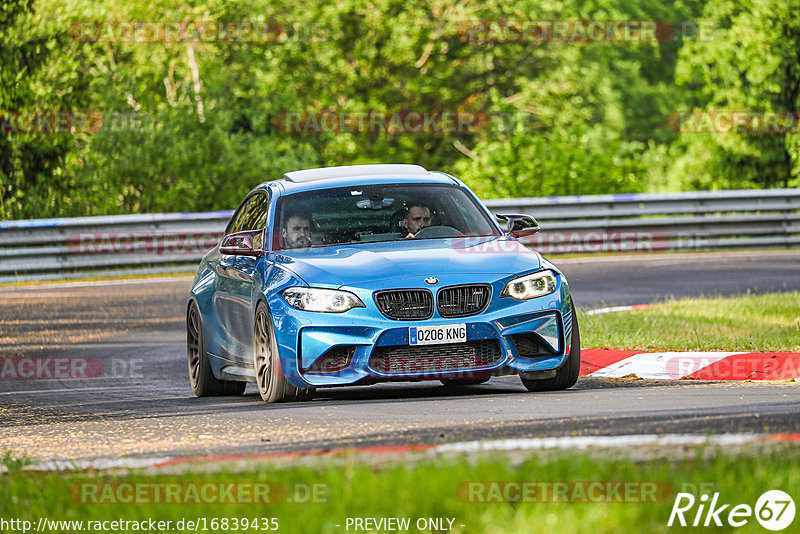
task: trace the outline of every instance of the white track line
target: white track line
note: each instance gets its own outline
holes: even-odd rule
[[[584,449],[591,447],[625,447],[649,445],[699,445],[703,444],[724,445],[735,445],[753,442],[763,437],[765,434],[738,434],[705,435],[699,434],[655,434],[604,436],[572,436],[558,437],[459,442],[441,445],[435,448],[435,452],[466,452],[489,451],[528,450],[543,449],[565,449],[569,448]]]
[[[171,460],[171,457],[152,457],[150,458],[102,458],[90,460],[59,460],[40,462],[32,465],[30,469],[48,471],[62,471],[69,470],[127,468],[144,468],[148,467]]]
[[[626,306],[617,306],[601,308],[585,311],[583,315],[597,315],[609,313],[625,311],[629,311],[637,308],[633,306],[628,305]]]

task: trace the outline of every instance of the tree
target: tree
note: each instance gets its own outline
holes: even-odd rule
[[[674,153],[679,155],[672,172],[680,184],[696,188],[800,186],[800,136],[798,132],[796,113],[800,106],[800,12],[796,0],[710,0],[705,8],[704,16],[713,22],[714,32],[687,44],[681,51],[677,74],[678,82],[695,90],[700,98],[694,109],[713,113],[722,110],[757,112],[794,112],[794,132],[774,133],[750,132],[735,132],[719,134],[683,133]]]

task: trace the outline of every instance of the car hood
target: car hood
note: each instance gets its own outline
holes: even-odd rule
[[[432,276],[444,274],[492,274],[507,275],[532,271],[542,267],[541,257],[512,238],[500,236],[492,237],[415,240],[364,243],[282,251],[270,254],[271,260],[292,271],[312,286],[333,287],[350,286],[365,282],[408,276]]]

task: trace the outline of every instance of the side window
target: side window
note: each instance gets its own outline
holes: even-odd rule
[[[264,228],[266,223],[266,218],[269,206],[269,200],[266,194],[261,193],[254,196],[250,204],[242,226],[242,231],[255,230],[260,230]]]
[[[250,204],[253,197],[249,197],[242,203],[236,212],[231,219],[225,232],[225,235],[242,231],[243,223]]]

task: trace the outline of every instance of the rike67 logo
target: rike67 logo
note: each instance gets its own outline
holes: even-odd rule
[[[792,524],[796,513],[795,504],[791,496],[780,490],[768,490],[760,496],[753,507],[748,504],[741,504],[733,505],[720,502],[720,493],[716,492],[710,497],[704,493],[698,500],[692,493],[677,493],[667,525],[702,527],[716,526],[721,527],[725,525],[732,527],[740,527],[746,525],[754,516],[761,526],[772,531],[779,531],[785,529]]]

